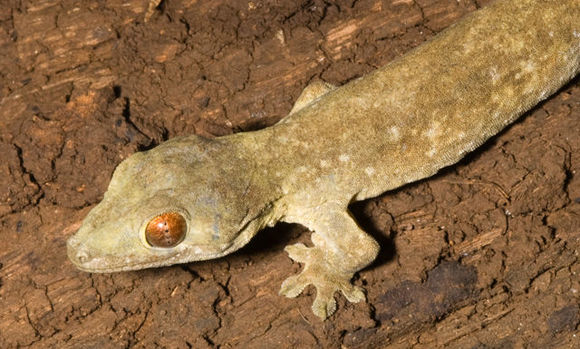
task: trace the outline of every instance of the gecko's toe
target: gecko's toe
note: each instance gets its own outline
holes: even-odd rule
[[[316,298],[312,305],[312,309],[313,313],[323,320],[327,318],[335,312],[337,307],[336,302],[333,295],[335,291],[331,288],[323,288],[317,287],[317,293]]]
[[[290,276],[283,282],[280,289],[279,294],[283,295],[289,298],[294,298],[298,296],[302,292],[309,282],[305,280],[302,274]]]
[[[325,283],[320,283],[316,285],[317,293],[316,298],[312,306],[313,312],[322,319],[326,319],[335,312],[337,307],[334,295],[335,291],[340,290],[349,302],[356,303],[365,300],[366,298],[362,288],[351,284],[347,279],[336,279],[332,278]]]
[[[349,284],[345,287],[341,287],[341,291],[347,300],[352,303],[357,303],[361,301],[365,301],[366,299],[365,293],[361,287],[355,286],[351,284]]]

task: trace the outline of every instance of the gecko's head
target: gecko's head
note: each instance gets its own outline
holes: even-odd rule
[[[215,140],[208,140],[198,137],[188,137],[167,142],[147,152],[134,154],[117,167],[103,200],[90,211],[77,233],[68,240],[68,256],[79,269],[92,272],[107,272],[140,269],[215,258],[225,255],[245,245],[256,232],[269,222],[268,211],[255,211],[261,203],[255,201],[260,196],[257,189],[249,182],[250,176],[239,171],[248,170],[246,162],[238,157],[230,148]]]

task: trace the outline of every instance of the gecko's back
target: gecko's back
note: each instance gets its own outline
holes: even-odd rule
[[[580,1],[552,1],[521,0],[498,2],[469,16],[462,22],[448,29],[431,41],[398,60],[360,79],[327,93],[324,97],[299,111],[277,127],[288,130],[273,130],[278,136],[287,132],[294,140],[281,145],[288,151],[290,167],[303,172],[290,174],[291,186],[304,187],[305,182],[311,182],[314,188],[320,188],[320,178],[328,178],[339,193],[362,199],[378,195],[385,191],[434,174],[441,168],[455,163],[540,101],[544,99],[577,74],[580,67]]]

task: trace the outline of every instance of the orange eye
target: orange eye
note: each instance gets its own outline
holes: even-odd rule
[[[154,217],[147,225],[145,231],[146,240],[151,246],[158,247],[171,247],[175,246],[181,242],[185,236],[187,225],[185,218],[180,214],[176,212],[166,212]]]

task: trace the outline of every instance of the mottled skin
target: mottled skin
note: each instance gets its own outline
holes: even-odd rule
[[[280,293],[290,297],[296,296],[310,283],[318,292],[312,308],[315,314],[324,319],[335,311],[334,293],[339,290],[352,302],[364,300],[364,292],[350,283],[353,274],[373,261],[379,250],[378,244],[358,227],[346,208],[350,202],[367,198],[432,175],[442,168],[455,163],[575,76],[580,68],[580,0],[555,1],[520,0],[497,2],[468,16],[427,43],[381,69],[338,88],[318,82],[307,87],[289,116],[273,127],[258,131],[211,139],[194,136],[173,139],[150,151],[134,154],[118,166],[102,202],[89,213],[79,231],[68,242],[69,257],[80,269],[92,272],[111,272],[161,266],[219,257],[243,247],[262,227],[282,221],[302,224],[312,230],[313,248],[297,244],[285,248],[291,258],[305,266],[303,272],[284,281]],[[167,211],[179,211],[189,223],[184,241],[172,248],[153,248],[146,243],[143,230],[152,217]]]

